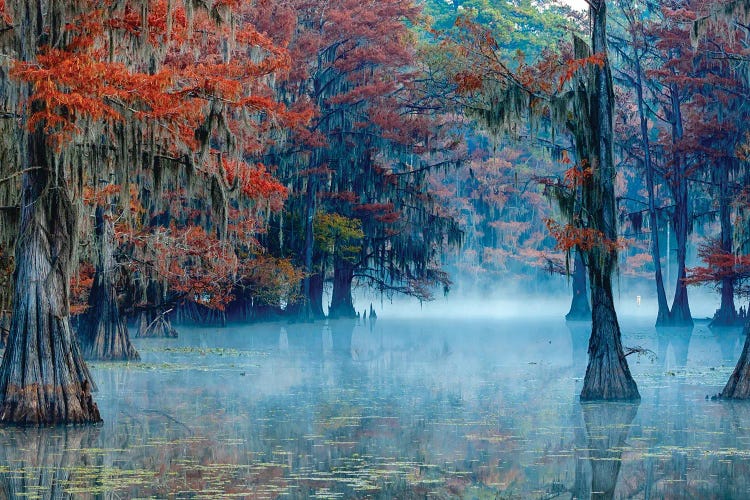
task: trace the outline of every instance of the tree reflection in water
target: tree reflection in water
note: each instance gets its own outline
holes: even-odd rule
[[[93,489],[97,481],[101,481],[100,457],[86,451],[87,448],[91,448],[98,438],[100,427],[82,427],[34,428],[16,428],[8,429],[0,435],[0,462],[5,465],[0,471],[0,489],[3,498],[12,499],[28,497],[51,499],[73,498],[73,493],[79,489]]]
[[[591,498],[604,500],[614,498],[619,475],[622,463],[622,456],[630,430],[632,424],[638,410],[638,404],[628,403],[607,402],[605,403],[588,403],[582,404],[582,411],[585,423],[588,449],[588,457],[591,469]]]
[[[305,324],[272,324],[221,329],[183,328],[179,339],[137,339],[143,362],[126,364],[96,363],[93,368],[104,425],[81,429],[0,429],[0,499],[28,495],[49,498],[130,498],[134,497],[361,498],[746,498],[750,467],[750,407],[704,399],[720,390],[732,367],[722,367],[716,336],[700,325],[693,331],[624,324],[624,344],[641,346],[659,354],[656,362],[644,357],[631,364],[643,396],[640,406],[620,404],[579,404],[577,397],[585,368],[590,324],[555,321],[396,321],[380,318],[375,325],[369,320]]]

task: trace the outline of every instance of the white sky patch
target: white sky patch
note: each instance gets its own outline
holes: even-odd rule
[[[582,11],[587,10],[588,8],[588,3],[584,0],[562,0],[562,2],[568,5],[577,10]]]

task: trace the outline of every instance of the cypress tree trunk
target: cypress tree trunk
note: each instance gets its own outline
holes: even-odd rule
[[[750,399],[750,320],[746,320],[743,331],[745,339],[743,349],[740,357],[735,368],[726,385],[720,394],[720,397],[730,399]]]
[[[308,178],[306,195],[305,214],[305,243],[303,257],[305,269],[308,273],[312,273],[313,268],[314,246],[314,233],[315,201],[317,186],[315,179],[312,176]],[[302,308],[300,316],[303,321],[312,321],[313,319],[311,280],[313,276],[305,276],[302,282],[302,289],[303,295],[301,304]]]
[[[352,286],[354,271],[354,267],[352,263],[340,258],[336,258],[334,265],[334,277],[332,297],[329,313],[329,318],[356,318],[356,312],[353,305],[352,294]]]
[[[119,310],[116,291],[113,280],[115,265],[113,254],[114,236],[114,229],[111,221],[105,217],[103,207],[97,207],[95,217],[95,234],[99,252],[93,286],[89,295],[88,308],[78,330],[79,337],[84,356],[88,359],[101,360],[138,360],[140,357],[130,341],[126,323]]]
[[[582,391],[580,397],[582,401],[599,400],[634,400],[640,397],[625,357],[621,341],[621,334],[615,310],[610,279],[608,277],[602,285],[596,284],[592,279],[592,329],[588,351],[589,359]]]
[[[7,346],[8,336],[10,329],[11,318],[9,312],[3,311],[0,314],[0,347],[4,348]]]
[[[719,173],[720,177],[719,182],[719,210],[721,230],[721,248],[723,252],[732,253],[733,233],[730,210],[731,196],[729,185],[729,166],[725,164],[719,167]],[[724,277],[721,282],[721,300],[720,307],[716,312],[710,326],[730,326],[738,324],[738,317],[734,301],[734,279],[731,277]]]
[[[677,200],[675,210],[674,221],[675,233],[677,245],[677,263],[678,271],[676,287],[672,307],[670,313],[670,325],[675,326],[691,326],[693,323],[689,303],[687,287],[684,281],[687,276],[686,263],[688,228],[688,212],[687,208],[688,200],[687,181],[683,179],[678,181]]]
[[[310,283],[309,282],[310,304],[310,313],[314,319],[325,319],[325,314],[323,308],[323,302],[324,280],[322,273],[317,273],[309,277]]]
[[[621,334],[615,310],[612,289],[612,277],[617,261],[617,251],[615,246],[610,244],[599,244],[588,252],[588,264],[592,301],[592,331],[588,349],[589,359],[581,395],[581,400],[631,400],[640,398],[635,382],[632,377],[621,345]],[[614,192],[614,182],[616,175],[613,156],[613,129],[614,93],[608,57],[603,66],[594,65],[594,87],[590,102],[591,110],[589,127],[592,135],[590,164],[592,172],[591,185],[584,192],[584,205],[587,209],[592,229],[600,231],[605,239],[612,243],[617,240],[616,217],[616,202]],[[595,54],[607,55],[606,24],[606,0],[591,1],[592,31],[592,49]]]
[[[226,327],[227,319],[227,311],[214,309],[205,306],[205,305],[192,302],[186,302],[176,307],[173,313],[171,323],[179,325],[188,325],[215,326]]]
[[[581,252],[577,249],[575,253],[573,279],[573,296],[569,312],[565,316],[566,320],[571,321],[586,321],[591,320],[591,310],[589,302],[587,284],[587,274],[585,265],[581,256]]]
[[[689,215],[688,206],[689,200],[684,158],[677,152],[674,158],[676,174],[673,179],[672,188],[675,205],[675,210],[673,218],[677,249],[677,262],[678,272],[674,297],[670,313],[670,326],[689,326],[693,325],[689,304],[687,287],[684,280],[687,276],[686,265],[687,243],[689,224]],[[670,89],[673,118],[672,130],[673,142],[677,142],[683,135],[682,118],[678,91],[675,84]]]
[[[6,249],[0,246],[0,347],[5,348],[7,344],[8,337],[11,319],[13,281],[13,258]],[[7,219],[0,214],[0,226],[14,236],[18,230],[7,227],[10,225]],[[4,132],[0,128],[0,134]]]
[[[43,131],[39,128],[27,138],[22,185],[20,234],[17,241],[13,312],[8,343],[0,369],[0,421],[28,425],[101,422],[99,411],[91,396],[92,381],[71,328],[69,314],[69,286],[72,262],[75,256],[77,215],[68,194],[68,187],[60,169],[54,167],[47,156],[47,147]]]
[[[644,107],[642,72],[640,56],[636,54],[634,58],[636,69],[636,86],[642,146],[644,150],[644,168],[646,172],[646,176],[648,195],[648,207],[649,223],[651,231],[651,254],[655,270],[655,283],[657,291],[657,297],[658,309],[656,325],[668,324],[670,320],[670,313],[665,290],[660,258],[661,257],[658,234],[658,221],[655,204],[654,179],[654,172],[648,129],[648,122]]]

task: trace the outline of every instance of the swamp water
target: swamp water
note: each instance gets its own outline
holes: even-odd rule
[[[656,330],[646,321],[623,320],[623,344],[651,349],[657,357],[628,357],[643,400],[638,404],[580,404],[577,400],[585,370],[589,326],[548,320],[379,320],[374,323],[336,321],[326,325],[271,324],[220,329],[181,328],[178,340],[135,339],[143,362],[127,364],[94,363],[91,368],[100,392],[95,395],[105,423],[98,427],[32,429],[0,428],[0,498],[479,498],[750,498],[750,404],[715,402],[705,396],[719,392],[731,372],[742,346],[739,329],[717,333],[700,324],[693,329]]]

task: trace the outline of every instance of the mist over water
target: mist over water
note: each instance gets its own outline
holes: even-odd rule
[[[590,324],[564,322],[558,310],[523,317],[465,318],[429,315],[426,311],[398,319],[381,310],[377,321],[333,321],[311,324],[265,324],[222,328],[182,328],[178,339],[135,339],[143,362],[126,364],[98,363],[91,365],[99,390],[96,396],[105,423],[101,427],[16,430],[0,433],[0,489],[10,497],[31,493],[41,498],[94,498],[114,491],[115,497],[234,498],[543,498],[587,498],[595,492],[621,498],[666,497],[747,497],[750,448],[746,406],[708,400],[727,380],[742,347],[739,329],[715,333],[701,323],[692,329],[654,329],[651,318],[623,318],[623,344],[652,350],[654,356],[628,357],[642,396],[641,404],[580,404],[577,399],[585,370]],[[524,307],[521,300],[504,307]]]
[[[398,297],[391,299],[363,292],[355,295],[355,309],[360,312],[368,311],[371,303],[379,316],[382,312],[385,317],[406,319],[418,317],[470,319],[475,318],[543,318],[558,319],[564,316],[570,308],[571,296],[568,283],[561,279],[559,283],[552,283],[548,294],[536,294],[515,290],[509,290],[490,293],[455,291],[445,296],[439,295],[433,300],[420,303],[411,298]],[[637,286],[620,287],[615,289],[615,302],[618,315],[622,317],[632,317],[654,322],[658,311],[657,300],[652,283],[645,283],[646,286]],[[720,304],[720,299],[712,289],[701,287],[689,289],[691,313],[696,320],[711,318]],[[668,300],[671,305],[672,296],[668,294]],[[745,304],[738,302],[737,308]]]

